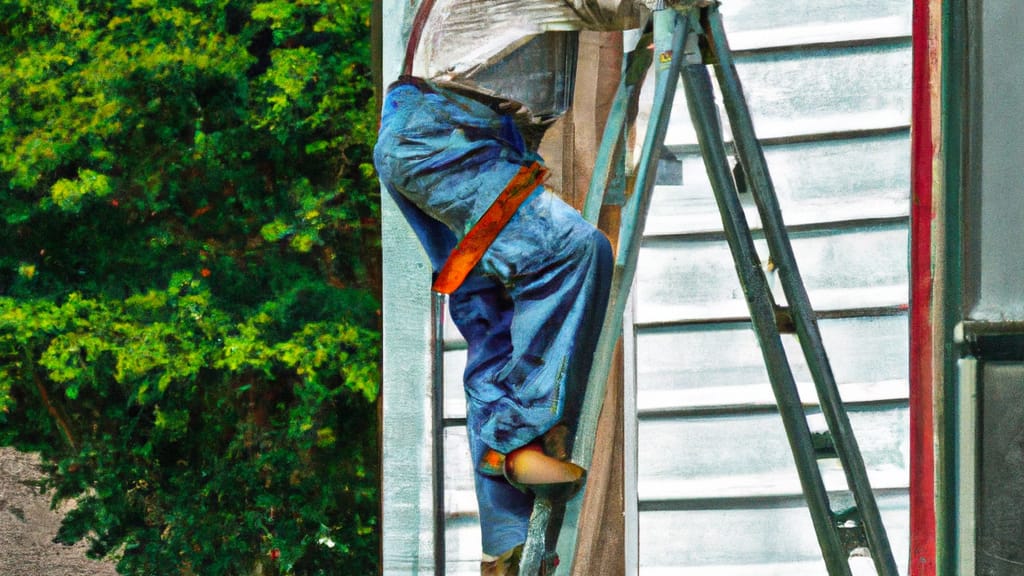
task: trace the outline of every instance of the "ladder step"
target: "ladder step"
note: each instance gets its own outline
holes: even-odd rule
[[[834,440],[830,431],[811,432],[812,445],[816,456],[818,460],[827,459],[831,459],[838,458],[838,454],[836,450]]]
[[[850,553],[860,549],[869,549],[869,544],[866,532],[859,510],[855,507],[850,507],[838,512],[833,512],[833,518],[841,541],[847,552]]]
[[[777,328],[780,334],[795,334],[797,331],[795,323],[790,308],[776,305],[774,307],[774,314]]]

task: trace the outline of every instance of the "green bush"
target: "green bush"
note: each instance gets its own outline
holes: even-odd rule
[[[370,158],[376,123],[369,59],[370,0],[12,0],[0,4],[0,405],[0,443],[41,452],[47,465],[41,488],[74,505],[57,538],[64,543],[88,540],[91,555],[117,559],[122,574],[371,574],[377,566],[377,398],[379,387],[379,197]]]

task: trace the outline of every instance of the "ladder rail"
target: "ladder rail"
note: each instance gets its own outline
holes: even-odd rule
[[[640,89],[629,85],[624,74],[617,88],[604,128],[582,214],[586,221],[596,226],[600,215],[600,211],[609,195],[610,183],[615,179],[617,172],[616,159],[621,159],[623,153],[627,114],[630,101]]]
[[[750,112],[745,99],[719,11],[713,10],[708,13],[706,23],[717,63],[714,67],[733,134],[733,140],[750,184],[770,251],[779,271],[779,276],[797,332],[799,341],[816,387],[820,405],[862,520],[871,555],[879,576],[898,576],[898,571],[880,514],[871,489],[864,462],[841,398],[819,328],[790,243],[763,151],[756,137]]]
[[[655,173],[678,81],[681,58],[689,29],[674,10],[661,10],[652,14],[655,31],[655,55],[666,55],[656,68],[656,85],[652,117],[654,121],[648,129],[642,151],[633,193],[625,205],[619,233],[619,246],[613,273],[609,302],[588,378],[588,384],[573,447],[572,461],[586,469],[590,468],[598,422],[615,348],[621,332],[622,318],[635,273],[643,227],[649,208]],[[539,573],[547,549],[552,548],[547,524],[559,507],[563,509],[565,505],[538,498],[535,504],[520,566],[520,576],[534,576]],[[605,132],[620,141],[625,120],[625,100],[631,96],[624,77],[616,99],[623,101],[622,114],[606,125]],[[569,549],[574,550],[576,538],[575,522],[571,522],[556,535],[570,544]],[[607,149],[604,142],[601,148],[609,154],[609,165],[599,173],[607,176],[613,173],[611,144]],[[572,557],[563,559],[563,565],[571,569]],[[592,185],[591,194],[605,192]]]
[[[800,481],[829,574],[833,576],[851,576],[845,551],[831,520],[831,510],[804,411],[779,333],[769,289],[728,164],[712,92],[710,76],[704,64],[685,66],[682,76],[691,118],[697,133],[701,151],[723,222],[725,232],[759,343],[796,465]]]
[[[438,575],[446,574],[446,523],[445,486],[444,395],[444,315],[446,295],[431,291],[431,312],[433,324],[432,353],[433,359],[431,402],[432,467],[431,472],[433,513],[433,533],[434,573]]]
[[[595,161],[582,214],[585,220],[594,226],[598,224],[601,208],[605,205],[613,203],[613,197],[618,195],[625,196],[625,153],[628,123],[631,119],[630,114],[637,105],[644,79],[652,61],[651,53],[646,48],[643,40],[651,35],[644,34],[636,48],[626,54],[620,81],[605,123],[601,141]],[[620,198],[615,198],[614,202],[623,203]]]
[[[585,468],[589,468],[598,417],[603,399],[615,346],[618,340],[627,299],[635,274],[643,228],[650,205],[651,196],[662,143],[665,137],[669,116],[676,90],[681,58],[670,56],[671,60],[656,68],[657,77],[652,115],[653,125],[649,126],[641,153],[633,191],[624,207],[608,309],[589,376],[587,390],[573,452],[572,461]],[[688,32],[687,24],[678,20],[675,11],[664,10],[654,13],[655,28],[662,27],[670,41],[668,45],[655,45],[655,53],[682,54]]]

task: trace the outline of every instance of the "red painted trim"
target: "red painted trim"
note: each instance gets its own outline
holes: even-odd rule
[[[914,0],[913,33],[913,89],[911,150],[911,272],[910,357],[909,373],[910,383],[910,576],[936,576],[936,528],[935,497],[936,491],[934,429],[934,390],[932,322],[933,302],[932,222],[935,215],[933,202],[934,130],[932,104],[939,72],[938,44],[932,40],[931,27],[933,11],[938,8],[940,0]]]

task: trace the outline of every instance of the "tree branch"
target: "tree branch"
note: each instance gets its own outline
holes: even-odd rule
[[[42,380],[37,371],[31,353],[27,348],[23,348],[23,352],[25,356],[27,364],[41,399],[47,410],[63,434],[70,447],[74,452],[78,453],[78,444],[76,439],[71,430],[66,418],[64,417],[59,409],[51,399]]]

